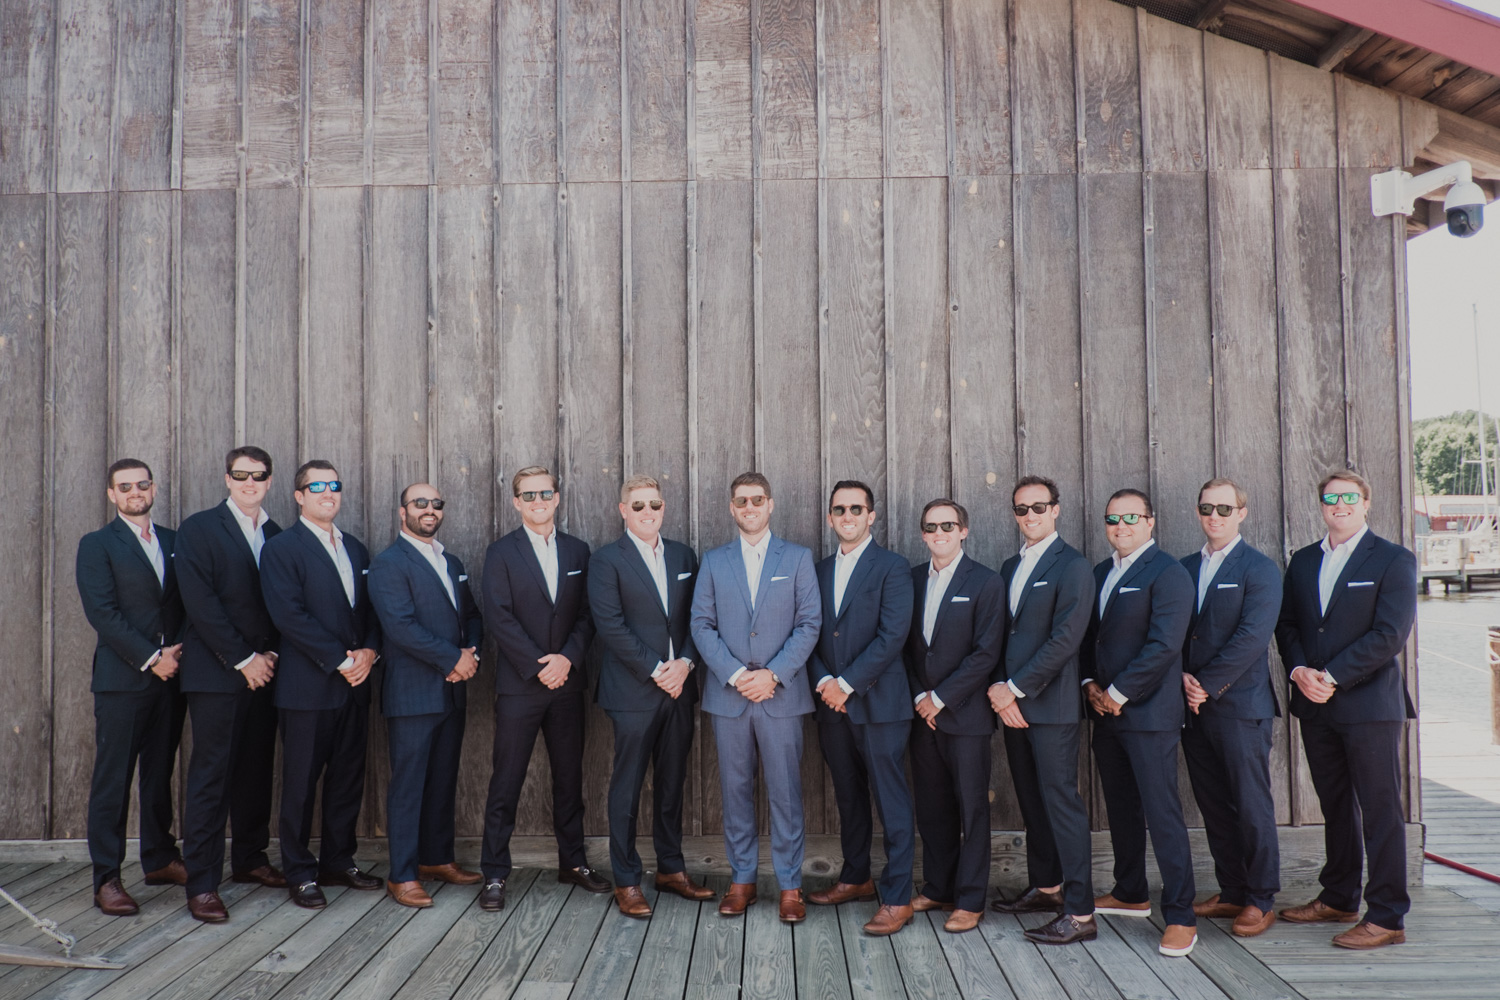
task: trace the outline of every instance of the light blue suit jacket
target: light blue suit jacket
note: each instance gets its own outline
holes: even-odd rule
[[[781,682],[774,696],[764,703],[767,715],[782,717],[811,713],[813,706],[810,688],[800,676],[817,642],[821,626],[821,600],[812,555],[809,549],[772,535],[752,608],[739,537],[703,555],[692,603],[691,629],[700,659],[708,669],[702,697],[703,709],[710,714],[738,718],[750,703],[729,681],[740,668],[768,668]]]

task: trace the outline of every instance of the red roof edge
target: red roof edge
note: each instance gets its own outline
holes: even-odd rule
[[[1444,0],[1290,0],[1295,4],[1417,46],[1480,70],[1500,76],[1500,20],[1481,12]]]

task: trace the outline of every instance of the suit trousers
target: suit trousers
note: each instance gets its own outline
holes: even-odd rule
[[[418,880],[418,865],[439,866],[455,861],[455,812],[459,765],[466,720],[464,710],[451,706],[447,712],[393,717],[386,719],[391,772],[387,798],[387,826],[390,857],[390,880],[397,883]]]
[[[145,692],[95,692],[96,752],[88,806],[87,832],[95,892],[108,879],[118,877],[124,860],[131,784],[139,765],[140,855],[143,871],[152,872],[180,857],[172,828],[175,814],[171,780],[187,707],[174,682],[162,683],[154,679]]]
[[[870,779],[854,728],[847,715],[830,710],[820,700],[816,703],[815,715],[822,754],[829,770],[840,821],[840,844],[843,860],[837,882],[856,885],[870,881],[872,877],[871,851],[873,835],[872,805],[870,795]]]
[[[614,730],[614,761],[608,793],[609,851],[614,880],[617,886],[640,885],[644,866],[636,847],[639,804],[648,767],[652,770],[653,786],[652,830],[657,872],[671,874],[685,872],[682,844],[683,795],[694,728],[695,705],[685,699],[666,700],[653,711],[608,711]]]
[[[1399,751],[1405,726],[1401,721],[1341,723],[1301,720],[1301,731],[1310,773],[1324,815],[1326,861],[1319,878],[1323,888],[1319,898],[1328,905],[1349,912],[1358,911],[1361,900],[1360,881],[1363,864],[1368,856],[1369,880],[1364,892],[1367,920],[1383,928],[1401,929],[1410,906],[1406,877],[1406,833],[1400,793]]]
[[[991,772],[991,736],[956,735],[932,729],[919,718],[910,724],[910,749],[917,824],[923,844],[924,896],[972,912],[983,912],[990,872],[991,842],[989,788]]]
[[[319,870],[343,871],[355,865],[357,820],[364,793],[369,710],[352,699],[341,708],[320,710],[281,709],[283,768],[279,830],[283,867],[290,886],[316,880]],[[310,851],[314,810],[320,777],[322,781],[322,797],[320,858]]]
[[[216,890],[223,877],[225,822],[232,824],[231,871],[237,874],[269,864],[270,821],[277,720],[273,685],[234,693],[188,692],[188,711],[192,722],[193,748],[188,770],[183,831],[183,855],[188,874],[186,890],[188,897]]]
[[[758,872],[759,844],[756,818],[755,779],[758,763],[762,764],[770,812],[772,864],[781,891],[801,888],[805,838],[800,767],[804,741],[802,716],[775,717],[767,714],[763,703],[750,703],[739,717],[713,716],[721,782],[722,814],[726,851],[733,883],[756,883]]]
[[[575,868],[588,865],[583,830],[584,805],[582,796],[585,705],[583,692],[573,692],[498,696],[495,705],[496,724],[492,775],[489,787],[481,861],[485,879],[507,879],[512,869],[510,842],[516,823],[516,813],[538,731],[544,738],[551,768],[553,827],[558,844],[559,868]]]
[[[1149,902],[1146,868],[1147,829],[1163,882],[1161,910],[1166,924],[1196,926],[1196,919],[1192,907],[1195,890],[1190,846],[1177,787],[1179,731],[1146,731],[1120,730],[1108,724],[1094,723],[1093,748],[1105,800],[1115,858],[1113,895],[1123,902]]]
[[[1087,809],[1078,790],[1078,756],[1081,724],[1031,724],[1026,728],[1002,728],[1008,763],[1026,832],[1028,883],[1035,887],[1062,886],[1065,913],[1081,917],[1093,913],[1092,846]]]
[[[881,820],[887,862],[879,883],[880,900],[887,905],[907,905],[913,892],[912,874],[915,857],[915,830],[912,802],[906,779],[905,753],[912,726],[909,721],[854,723],[847,714],[834,712],[820,705],[817,710],[818,731],[824,757],[829,767],[839,813],[844,860],[839,882],[858,884],[871,880],[872,800]]]
[[[1279,887],[1279,845],[1269,763],[1272,741],[1272,719],[1249,720],[1202,714],[1190,718],[1182,736],[1183,750],[1195,798],[1201,811],[1222,901],[1236,906],[1252,905],[1270,913]]]

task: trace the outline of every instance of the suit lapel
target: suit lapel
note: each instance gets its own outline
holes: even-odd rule
[[[534,547],[526,533],[531,530],[523,525],[514,534],[514,545],[519,551],[520,558],[530,571],[534,582],[541,594],[555,607],[555,600],[548,590],[545,577]],[[560,545],[557,549],[558,555],[558,587],[560,590],[563,574],[563,570]],[[557,530],[554,524],[553,533],[553,545],[558,546]]]
[[[639,548],[626,531],[617,542],[623,551],[625,560],[635,571],[650,594],[659,596],[657,603],[660,607],[660,595],[655,578],[646,564]],[[666,566],[665,542],[663,541],[663,559],[664,569],[667,574],[668,597],[670,601],[673,572],[670,567]],[[668,608],[662,607],[664,618],[668,613]]]
[[[858,560],[845,588],[843,603],[836,616],[836,620],[841,620],[844,614],[852,604],[851,597],[858,592],[871,571],[874,560],[873,555],[879,548],[873,538]]]
[[[132,551],[149,573],[151,580],[157,584],[158,594],[162,593],[164,584],[163,580],[158,580],[155,567],[146,553],[132,527],[117,516],[113,521],[112,526],[118,536],[128,549]],[[163,550],[162,555],[165,569],[168,554]],[[158,533],[157,540],[160,546],[160,537]],[[153,524],[153,531],[157,530]]]
[[[784,541],[776,536],[772,535],[767,550],[758,582],[756,597],[751,617],[753,625],[760,609],[763,605],[767,590],[777,568],[785,545]]]
[[[1151,551],[1141,553],[1127,570],[1121,576],[1111,593],[1101,615],[1101,622],[1113,608],[1121,589],[1135,581],[1155,558],[1160,549],[1158,545],[1154,545]]]
[[[1350,578],[1365,562],[1375,547],[1374,536],[1367,531],[1365,536],[1345,564],[1335,584],[1330,596],[1327,609],[1321,617],[1325,619],[1332,613],[1340,598],[1345,593]]]
[[[833,591],[837,565],[835,557],[820,562],[814,567],[818,579],[823,618],[823,622],[831,622],[835,620],[834,595]]]
[[[962,555],[947,588],[940,598],[940,603],[935,618],[932,633],[934,638],[940,634],[944,622],[953,603],[953,597],[959,594],[966,578],[972,569],[973,561]],[[924,587],[924,617],[925,619],[925,603],[926,593]]]
[[[1045,574],[1049,571],[1058,558],[1065,543],[1059,537],[1049,546],[1047,551],[1041,556],[1029,577],[1022,582],[1022,589],[1013,618],[1019,619],[1024,609],[1036,582],[1045,578]]]
[[[417,551],[413,545],[398,536],[397,543],[405,553],[406,558],[415,566],[418,573],[424,573],[441,588],[444,584],[432,564]],[[443,559],[446,573],[452,586],[454,598],[449,604],[453,609],[456,617],[458,613],[457,604],[459,589],[458,581],[454,580],[450,564],[444,554]]]
[[[220,508],[221,514],[221,521],[236,547],[250,562],[254,566],[258,566],[253,550],[233,512],[228,509],[228,505],[234,502],[227,499]],[[272,536],[271,531],[263,529],[267,541]]]
[[[729,544],[727,554],[732,577],[743,604],[748,611],[753,609],[746,576],[746,569],[743,553],[743,544],[738,535],[735,540]]]

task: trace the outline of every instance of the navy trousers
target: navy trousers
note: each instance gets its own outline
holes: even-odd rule
[[[683,699],[666,700],[653,711],[608,711],[614,730],[614,761],[608,793],[610,862],[616,886],[640,885],[644,866],[636,846],[640,800],[648,768],[653,778],[652,830],[657,872],[672,874],[685,872],[682,844],[683,793],[687,774],[687,760],[692,743],[696,705]]]
[[[290,885],[316,880],[319,870],[344,871],[355,864],[357,818],[363,800],[369,708],[351,701],[341,708],[322,710],[281,709],[283,760],[279,834],[284,872]],[[318,858],[310,850],[315,800],[320,777],[322,781],[321,841]]]
[[[886,905],[906,905],[912,896],[915,853],[915,827],[912,802],[905,775],[905,754],[912,724],[907,721],[855,724],[846,714],[834,712],[822,705],[817,713],[820,742],[830,771],[841,823],[841,844],[845,857],[839,881],[855,885],[871,880],[872,802],[881,820],[887,862],[878,884],[880,900]]]
[[[910,724],[910,747],[916,821],[922,839],[924,880],[922,896],[972,912],[983,912],[988,885],[991,853],[989,788],[991,772],[991,736],[956,735],[929,728],[925,720],[917,719]]]
[[[232,826],[231,871],[238,874],[269,864],[270,824],[277,717],[272,684],[254,691],[247,690],[231,694],[200,692],[187,693],[188,711],[192,724],[193,748],[188,770],[183,835],[183,856],[188,875],[186,893],[189,897],[216,890],[223,877],[226,820]]]
[[[1030,724],[1026,729],[1003,727],[1008,763],[1025,827],[1029,885],[1036,887],[1062,886],[1065,913],[1083,917],[1094,911],[1092,876],[1092,845],[1087,811],[1078,789],[1078,755],[1081,735],[1079,723],[1065,724]]]
[[[119,876],[125,855],[127,822],[132,781],[139,770],[140,828],[140,857],[143,870],[151,873],[181,856],[172,830],[174,815],[172,776],[187,706],[174,681],[163,683],[154,679],[147,690],[138,692],[95,692],[96,752],[88,806],[87,832],[95,892],[106,881]]]
[[[418,880],[418,865],[439,866],[455,861],[455,812],[459,762],[466,721],[463,709],[452,708],[442,713],[390,717],[386,720],[391,773],[387,796],[387,825],[390,856],[390,881],[398,883]]]
[[[538,695],[500,695],[495,702],[496,725],[492,773],[487,802],[481,865],[485,879],[507,879],[512,869],[510,841],[514,831],[518,805],[538,731],[546,743],[552,778],[553,829],[558,843],[559,868],[575,868],[587,865],[583,828],[584,807],[582,794],[585,709],[583,693],[577,691],[565,693],[550,692]]]
[[[1203,714],[1190,718],[1181,740],[1195,799],[1203,816],[1205,831],[1214,864],[1222,902],[1239,906],[1252,905],[1270,913],[1279,887],[1279,846],[1269,764],[1272,742],[1272,719],[1247,720]]]

